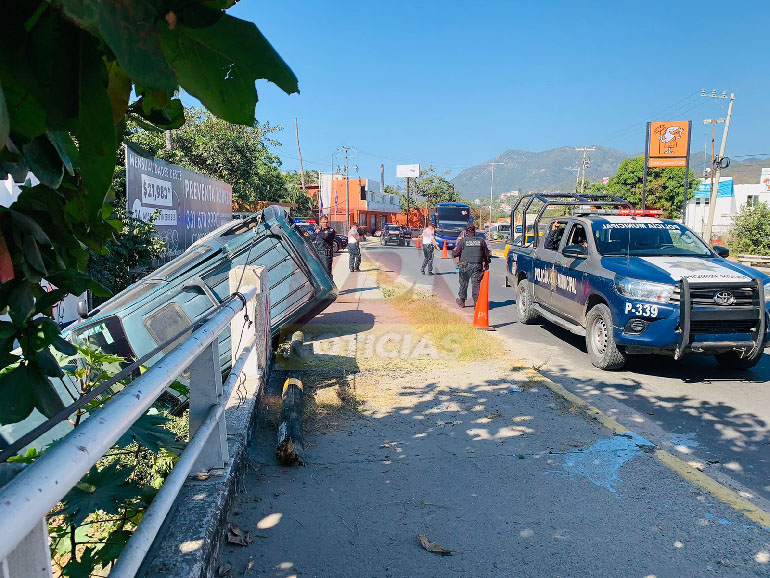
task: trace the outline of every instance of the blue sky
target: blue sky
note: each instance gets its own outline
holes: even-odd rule
[[[543,150],[566,145],[600,144],[632,153],[643,151],[646,120],[693,120],[693,152],[701,154],[711,128],[702,125],[703,118],[726,115],[726,101],[701,98],[700,89],[736,92],[727,156],[770,153],[770,86],[766,42],[770,3],[763,1],[712,2],[656,1],[467,1],[290,1],[242,0],[229,12],[255,23],[298,75],[301,94],[287,96],[270,83],[258,82],[257,120],[283,125],[278,152],[287,170],[298,168],[293,119],[298,116],[305,169],[329,171],[332,154],[342,143],[359,149],[353,161],[361,176],[379,180],[379,163],[385,163],[386,182],[394,183],[396,163],[418,162],[457,174],[461,169],[489,160],[507,149]]]

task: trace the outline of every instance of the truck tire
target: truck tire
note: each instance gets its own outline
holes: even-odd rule
[[[520,280],[517,286],[517,310],[519,322],[526,325],[532,324],[536,322],[539,316],[533,307],[533,300],[528,281],[525,278]]]
[[[380,238],[381,245],[383,246],[387,245],[387,242],[385,237],[384,236]]]
[[[334,240],[334,252],[336,253],[341,251],[341,246],[339,242],[340,241]]]
[[[734,351],[718,354],[714,356],[717,362],[723,367],[731,369],[751,369],[759,362],[763,354],[763,349],[759,348],[753,355],[745,357],[741,357],[738,352]]]
[[[618,347],[614,340],[612,319],[610,310],[607,305],[600,303],[593,307],[586,316],[586,346],[591,361],[594,366],[604,370],[614,370],[622,368],[627,360],[627,355],[622,349]]]

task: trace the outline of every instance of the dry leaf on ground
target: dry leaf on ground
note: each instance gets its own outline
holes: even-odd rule
[[[228,542],[234,544],[245,546],[249,545],[253,541],[250,536],[250,532],[242,530],[235,523],[231,523],[228,528],[227,537]]]
[[[228,562],[225,563],[221,565],[220,565],[217,571],[217,576],[223,576],[228,573],[229,573],[232,568],[232,565]]]
[[[428,552],[441,554],[443,556],[448,556],[452,555],[452,551],[446,549],[437,543],[432,541],[424,535],[418,535],[417,537],[422,547]]]

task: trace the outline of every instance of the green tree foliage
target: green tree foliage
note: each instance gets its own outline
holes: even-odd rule
[[[447,171],[439,175],[431,165],[426,168],[420,170],[420,176],[414,180],[414,185],[413,190],[415,194],[415,198],[422,197],[423,201],[422,206],[429,209],[439,203],[444,202],[456,202],[460,200],[460,196],[456,191],[453,183],[447,180],[446,176],[450,173]]]
[[[186,123],[172,133],[172,150],[166,150],[164,134],[143,129],[141,125],[128,125],[126,139],[158,158],[224,181],[232,185],[234,199],[252,202],[257,200],[280,201],[285,193],[284,181],[280,169],[281,162],[278,156],[269,150],[269,146],[281,146],[272,136],[283,129],[279,126],[272,126],[268,123],[254,122],[250,125],[236,125],[216,117],[207,111],[188,107],[185,111]]]
[[[309,197],[306,192],[302,190],[301,181],[301,176],[299,171],[290,171],[282,174],[284,188],[280,201],[294,203],[298,206],[292,210],[292,214],[301,217],[310,217],[318,213],[318,209],[317,200]],[[318,184],[318,174],[312,171],[304,171],[305,186]]]
[[[164,250],[164,241],[155,235],[154,218],[151,222],[146,222],[136,219],[129,215],[125,207],[117,207],[113,218],[119,220],[122,225],[121,229],[107,245],[108,254],[92,253],[88,266],[88,274],[92,277],[99,280],[111,293],[116,294],[126,288],[151,269],[153,262],[161,256]]]
[[[745,203],[733,218],[733,225],[730,232],[729,239],[730,249],[737,254],[770,255],[770,205],[764,201],[752,206]]]
[[[20,183],[30,169],[41,183],[24,189],[12,207],[0,209],[2,271],[11,265],[13,274],[0,279],[0,311],[8,311],[11,321],[0,322],[0,424],[16,423],[36,408],[49,417],[62,405],[47,377],[61,376],[61,369],[51,359],[50,346],[65,349],[57,326],[50,318],[52,306],[68,293],[79,294],[90,287],[95,294],[107,295],[107,291],[86,274],[90,251],[104,254],[115,231],[124,228],[120,220],[106,221],[112,213],[110,186],[116,164],[116,155],[128,117],[148,129],[174,129],[184,125],[184,110],[177,94],[181,88],[197,98],[216,116],[224,121],[253,127],[257,78],[272,81],[287,93],[298,92],[297,79],[255,25],[224,13],[233,0],[9,0],[3,3],[0,25],[0,180],[10,174]],[[39,283],[44,278],[59,288],[45,294]],[[10,353],[16,342],[21,346],[21,357]]]
[[[681,218],[684,200],[684,168],[678,167],[668,167],[666,168],[648,168],[647,179],[647,207],[662,210],[664,215],[669,218]],[[596,193],[604,192],[626,199],[636,206],[641,206],[644,162],[644,157],[636,157],[622,161],[616,174],[610,178],[607,185],[594,183],[587,187],[587,192]],[[693,191],[697,186],[698,182],[694,177],[693,171],[690,170],[688,189],[688,199],[693,197]]]

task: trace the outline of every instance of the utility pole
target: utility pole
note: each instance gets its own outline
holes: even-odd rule
[[[585,177],[586,169],[590,167],[590,159],[587,158],[587,151],[596,151],[595,147],[584,147],[577,147],[574,149],[583,152],[582,167],[582,174],[580,190],[581,196],[584,192],[585,188]]]
[[[492,219],[492,211],[493,197],[494,175],[494,170],[496,165],[505,165],[501,162],[490,162],[485,164],[491,168],[491,176],[490,195],[489,218],[489,227],[491,233]]]
[[[345,178],[346,184],[345,188],[346,192],[346,224],[349,229],[350,223],[350,201],[349,178],[349,151],[355,151],[357,150],[353,147],[342,145],[339,150],[343,151],[345,155]]]
[[[734,100],[735,98],[734,93],[731,93],[725,125],[720,148],[719,156],[713,159],[712,168],[712,183],[710,195],[710,199],[709,214],[705,234],[705,241],[711,246],[713,221],[721,172],[725,157],[724,156]],[[723,92],[722,96],[716,96],[716,91],[712,91],[712,95],[707,95],[702,91],[702,96],[713,98],[726,98],[726,92]],[[712,124],[713,128],[720,119],[717,119]]]
[[[305,179],[303,165],[302,157],[298,133],[298,120],[295,116],[295,133],[298,152],[299,166],[300,169],[301,185],[303,192],[306,190],[305,183]]]

